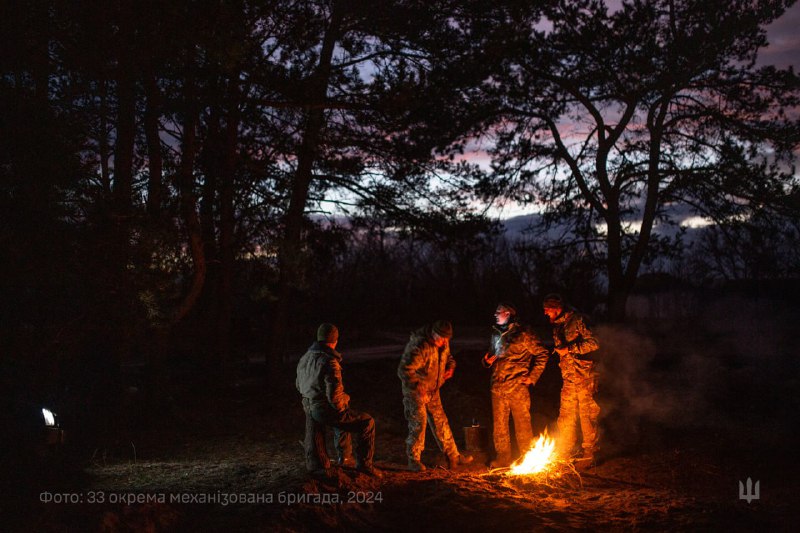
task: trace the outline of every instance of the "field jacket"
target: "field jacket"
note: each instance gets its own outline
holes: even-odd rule
[[[331,408],[337,412],[342,412],[348,408],[350,399],[349,395],[345,393],[342,377],[341,364],[342,357],[340,353],[316,341],[301,358],[297,367],[296,387],[304,399],[304,407],[312,409]]]
[[[492,365],[487,365],[484,360],[483,365],[492,367],[491,388],[495,391],[519,385],[522,378],[529,378],[532,384],[536,383],[545,369],[549,353],[537,336],[518,323],[512,321],[505,330],[495,325],[491,339],[491,346],[492,354],[498,356]]]
[[[430,325],[414,331],[411,335],[400,361],[398,372],[404,394],[413,394],[427,395],[438,391],[445,381],[445,371],[455,369],[456,363],[449,350],[449,344],[439,349],[435,346]]]
[[[568,353],[560,356],[559,364],[564,381],[575,382],[593,377],[595,369],[592,353],[599,349],[599,343],[585,324],[582,316],[573,310],[566,310],[553,321],[553,332],[554,344],[556,348],[566,348]]]

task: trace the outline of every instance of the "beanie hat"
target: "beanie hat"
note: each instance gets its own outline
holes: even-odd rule
[[[561,295],[557,293],[551,293],[544,297],[543,304],[543,308],[564,308],[564,303],[563,299]]]
[[[338,329],[335,325],[328,323],[322,323],[317,330],[317,341],[327,343],[334,343],[338,341],[339,333]]]
[[[502,302],[498,304],[497,309],[500,310],[500,309],[504,310],[508,312],[514,317],[517,313],[516,307],[512,304],[508,302]]]
[[[447,321],[440,320],[433,323],[432,328],[432,332],[436,334],[441,337],[449,339],[453,337],[453,328],[451,322]]]

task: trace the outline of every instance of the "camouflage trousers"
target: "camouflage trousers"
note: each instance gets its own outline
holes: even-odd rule
[[[561,454],[567,456],[571,456],[578,441],[577,431],[579,426],[582,434],[582,442],[583,454],[587,456],[597,452],[599,439],[598,428],[598,423],[600,408],[594,397],[597,391],[598,377],[595,375],[579,381],[564,381],[561,392],[561,402],[558,420],[558,447]]]
[[[496,386],[492,388],[493,435],[494,446],[498,457],[510,458],[511,448],[509,428],[509,414],[513,417],[516,439],[519,450],[523,454],[530,448],[533,438],[530,411],[530,394],[527,386],[520,384],[510,385],[504,382],[503,386]]]
[[[329,468],[330,463],[326,442],[326,424],[316,420],[312,415],[312,409],[304,399],[303,405],[305,414],[305,435],[303,443],[307,470],[312,471]],[[351,433],[339,428],[333,427],[334,437],[333,441],[335,450],[339,459],[352,456],[352,448]]]
[[[426,423],[429,423],[436,442],[441,451],[448,457],[457,456],[459,452],[455,443],[447,417],[444,411],[438,390],[426,398],[421,398],[417,395],[404,393],[403,402],[405,416],[408,422],[408,436],[406,440],[406,453],[409,458],[419,461],[425,445],[425,437]]]

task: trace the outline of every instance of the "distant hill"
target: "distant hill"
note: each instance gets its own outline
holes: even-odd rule
[[[513,240],[526,237],[526,231],[534,228],[541,220],[542,216],[539,214],[531,214],[529,215],[519,215],[500,221],[504,229],[503,233],[508,238]],[[658,225],[654,227],[653,232],[658,235],[665,235],[674,236],[678,230],[678,226]],[[681,224],[695,216],[686,209],[675,209],[672,218]],[[702,230],[702,227],[686,227],[685,240],[687,244],[693,242]],[[560,229],[557,227],[550,230],[548,234],[554,237],[561,233]]]

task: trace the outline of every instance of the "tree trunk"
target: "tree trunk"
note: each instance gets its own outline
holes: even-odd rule
[[[124,219],[131,215],[132,195],[133,158],[136,127],[135,120],[136,106],[135,83],[130,66],[121,61],[117,77],[117,90],[118,104],[116,138],[114,150],[114,174],[113,191],[116,215]]]
[[[136,64],[134,58],[134,33],[131,2],[123,1],[118,6],[118,15],[119,27],[116,44],[116,84],[118,105],[114,159],[114,176],[113,191],[116,216],[125,219],[130,216],[132,203],[133,163],[134,147],[136,131]]]
[[[47,4],[42,2],[33,2],[27,7],[31,12],[31,20],[37,21],[36,30],[31,36],[33,43],[25,43],[32,47],[34,56],[31,71],[33,81],[34,97],[43,110],[49,108],[49,83],[51,72],[50,57],[49,53],[51,33],[53,29],[51,23],[49,10]]]
[[[624,322],[626,318],[626,309],[627,301],[630,295],[630,289],[624,286],[624,283],[613,283],[609,282],[608,301],[608,309],[609,319],[611,322],[620,323]]]
[[[193,274],[190,288],[177,310],[174,317],[174,323],[178,322],[185,318],[195,305],[202,291],[206,276],[206,264],[201,226],[197,211],[196,198],[194,191],[195,182],[194,175],[194,164],[196,149],[196,130],[198,113],[195,98],[194,78],[188,73],[184,93],[185,106],[181,155],[181,161],[178,178],[181,200],[181,212],[186,231],[193,264]],[[187,72],[192,72],[194,58],[190,56],[187,62]]]
[[[230,83],[228,112],[225,131],[225,146],[221,177],[222,182],[220,190],[220,255],[219,308],[217,334],[218,352],[222,360],[230,359],[232,349],[231,342],[231,336],[233,305],[233,285],[235,269],[235,251],[234,246],[235,212],[234,206],[235,196],[235,184],[234,180],[236,168],[239,121],[239,92],[237,80],[232,77]]]
[[[130,351],[132,342],[131,315],[135,296],[128,267],[131,255],[130,231],[133,201],[133,160],[136,132],[136,89],[135,66],[131,47],[133,42],[133,30],[130,19],[121,15],[116,54],[117,64],[115,75],[117,98],[116,131],[114,146],[111,222],[111,256],[108,267],[111,271],[108,279],[112,282],[110,303],[111,311],[110,322],[114,324],[111,329],[114,355],[120,360]]]
[[[622,251],[622,230],[616,203],[609,199],[606,221],[607,225],[607,264],[608,286],[608,309],[609,319],[613,322],[624,322],[626,315],[626,304],[630,289],[629,282],[624,273]]]
[[[213,104],[208,121],[207,135],[203,143],[200,161],[203,171],[202,195],[200,205],[200,217],[203,241],[205,245],[206,260],[213,263],[216,259],[216,235],[214,219],[218,177],[221,171],[220,156],[219,152],[221,148],[220,131],[220,110],[218,104]],[[214,290],[209,286],[206,290]]]
[[[163,166],[163,158],[161,152],[161,142],[159,132],[159,120],[161,113],[161,94],[154,74],[151,70],[147,75],[145,80],[146,100],[146,106],[144,116],[144,126],[148,151],[148,166],[149,176],[148,183],[147,212],[151,219],[156,219],[160,217],[163,198],[163,186],[162,182]]]
[[[99,112],[100,116],[100,129],[98,142],[101,174],[100,178],[102,187],[106,198],[111,198],[111,182],[109,166],[109,151],[108,128],[108,113],[107,82],[104,78],[99,81],[100,87],[100,108]]]
[[[279,278],[278,299],[273,319],[272,335],[267,355],[267,371],[272,375],[281,358],[286,353],[286,339],[289,311],[291,300],[302,278],[303,266],[301,259],[302,239],[302,229],[310,185],[312,181],[312,170],[316,159],[321,133],[325,123],[325,110],[324,103],[327,93],[334,47],[339,35],[343,14],[340,2],[334,2],[331,15],[331,19],[323,40],[318,66],[309,80],[311,89],[309,95],[312,105],[307,112],[303,138],[298,155],[297,169],[293,180],[290,201],[284,220],[284,232],[279,255]]]

